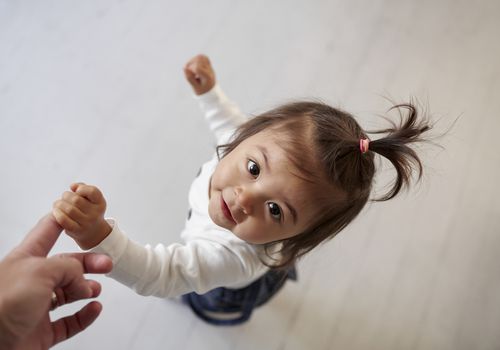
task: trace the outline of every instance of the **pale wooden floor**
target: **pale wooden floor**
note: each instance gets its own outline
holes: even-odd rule
[[[109,215],[117,217],[133,238],[143,243],[176,242],[186,213],[188,187],[200,164],[213,152],[212,140],[182,77],[182,63],[198,52],[207,53],[213,60],[222,86],[248,113],[256,113],[293,97],[317,97],[359,115],[360,122],[368,128],[380,125],[376,115],[390,107],[383,95],[400,102],[412,95],[422,99],[439,122],[435,133],[443,132],[460,116],[452,132],[438,141],[445,149],[425,147],[422,153],[427,172],[422,184],[409,194],[391,202],[373,205],[339,236],[305,259],[299,267],[300,282],[288,286],[271,304],[256,311],[250,323],[234,328],[214,328],[199,321],[179,302],[140,297],[111,280],[102,277],[104,312],[90,330],[61,345],[60,349],[500,349],[500,299],[500,159],[498,131],[500,127],[500,1],[398,1],[394,0],[304,1],[141,1],[0,1],[0,254],[11,248],[72,181],[79,180],[99,185],[109,200]],[[63,237],[54,251],[75,250],[74,243]]]

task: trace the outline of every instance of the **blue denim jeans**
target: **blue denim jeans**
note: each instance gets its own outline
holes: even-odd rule
[[[183,301],[187,303],[196,314],[199,317],[205,321],[214,325],[235,325],[243,323],[249,319],[255,307],[262,305],[271,299],[283,286],[287,279],[297,280],[297,278],[295,266],[285,270],[272,269],[257,280],[245,287],[237,289],[233,289],[221,287],[212,290],[204,294],[200,295],[194,292],[183,295]],[[237,314],[228,318],[226,314]],[[216,317],[219,315],[224,317]]]

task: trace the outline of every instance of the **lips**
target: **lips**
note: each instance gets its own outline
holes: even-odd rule
[[[221,197],[221,209],[223,213],[227,220],[235,224],[236,224],[236,222],[232,216],[232,215],[229,208],[224,200],[222,196]]]

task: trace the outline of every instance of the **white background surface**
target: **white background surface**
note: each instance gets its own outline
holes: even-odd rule
[[[450,134],[438,141],[445,149],[426,146],[421,150],[426,172],[422,184],[392,202],[371,205],[348,229],[306,258],[299,266],[299,283],[290,284],[269,304],[257,310],[249,324],[231,328],[217,328],[202,323],[180,301],[140,297],[110,279],[98,277],[103,285],[101,317],[84,333],[57,347],[61,349],[490,349],[500,349],[500,235],[498,131],[500,127],[500,36],[499,1],[337,1],[143,1],[0,1],[0,255],[4,255],[51,206],[53,201],[75,180],[99,185],[108,200],[108,215],[118,218],[131,237],[141,243],[176,242],[187,212],[187,190],[200,165],[213,153],[213,142],[182,73],[182,65],[192,56],[202,51],[211,57],[221,86],[248,113],[255,114],[293,98],[318,98],[354,113],[366,129],[384,125],[378,115],[391,106],[382,96],[401,102],[416,95],[439,121],[435,134],[444,131],[460,116]],[[76,250],[76,245],[63,235],[53,252]],[[73,306],[58,311],[55,316],[77,309]]]

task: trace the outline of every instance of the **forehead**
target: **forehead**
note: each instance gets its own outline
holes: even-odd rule
[[[257,151],[263,154],[273,165],[272,169],[279,166],[279,170],[291,174],[307,183],[312,184],[321,182],[317,164],[315,160],[313,149],[310,144],[298,135],[292,135],[281,130],[264,130],[245,139],[238,147],[243,151]]]

